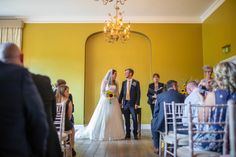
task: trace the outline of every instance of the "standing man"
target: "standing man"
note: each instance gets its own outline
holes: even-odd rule
[[[21,64],[20,57],[20,50],[15,44],[11,43],[6,43],[1,45],[0,46],[0,84],[1,88],[0,93],[0,125],[1,123],[0,136],[1,141],[0,144],[0,156],[3,157],[44,157],[47,145],[48,127],[46,115],[43,107],[43,103],[37,90],[30,74],[27,69],[23,68]]]
[[[130,129],[130,114],[132,115],[133,125],[133,131],[134,139],[136,140],[138,139],[137,134],[137,125],[138,127],[137,120],[137,115],[135,111],[139,106],[140,104],[140,97],[141,95],[140,90],[140,86],[139,81],[133,79],[133,75],[134,73],[133,69],[129,68],[125,70],[125,75],[126,79],[127,80],[123,81],[121,90],[119,98],[119,103],[123,105],[125,121],[126,129],[126,139],[130,139],[131,136],[130,135],[131,130]]]

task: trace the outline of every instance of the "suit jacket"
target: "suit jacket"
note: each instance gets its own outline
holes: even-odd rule
[[[159,82],[158,81],[158,86],[160,88],[156,91],[155,92],[155,87],[154,83],[149,84],[148,93],[147,91],[148,100],[148,104],[151,104],[149,105],[153,104],[154,98],[152,97],[155,93],[157,95],[163,92],[164,90],[164,84]]]
[[[56,103],[54,94],[51,86],[51,82],[49,77],[40,75],[32,74],[32,77],[35,84],[40,94],[44,104],[44,108],[46,112],[47,116],[47,120],[49,127],[49,135],[47,141],[48,142],[47,145],[46,157],[62,157],[62,153],[56,129],[53,123],[54,116],[52,113],[52,109],[54,110],[53,113],[56,113]]]
[[[43,107],[43,103],[37,90],[34,84],[31,76],[29,72],[25,68],[15,65],[7,64],[0,62],[0,88],[1,86],[0,95],[0,125],[1,123],[0,136],[1,141],[0,144],[0,157],[27,157],[32,156],[43,157],[45,153],[46,147],[46,141],[48,134],[48,128],[46,115]]]
[[[134,104],[140,105],[140,95],[141,97],[140,86],[139,81],[133,79],[131,84],[130,95],[130,104],[132,105],[136,105]],[[121,91],[119,97],[119,103],[122,103],[122,99],[123,101],[123,105],[124,103],[124,101],[126,97],[127,85],[127,80],[125,80],[124,82],[123,80]]]
[[[173,101],[176,103],[183,103],[185,98],[184,95],[180,94],[179,92],[172,89],[158,95],[154,110],[154,118],[152,120],[152,129],[157,130],[164,131],[164,102],[169,103],[171,103]]]

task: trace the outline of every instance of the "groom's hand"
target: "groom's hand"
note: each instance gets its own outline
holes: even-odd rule
[[[120,107],[121,108],[122,108],[122,104],[119,103]]]
[[[135,104],[135,109],[138,109],[139,107],[139,105]]]

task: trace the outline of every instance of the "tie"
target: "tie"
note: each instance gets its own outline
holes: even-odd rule
[[[126,100],[128,100],[129,102],[130,98],[130,80],[128,80],[127,83],[128,84],[127,87],[126,96]]]

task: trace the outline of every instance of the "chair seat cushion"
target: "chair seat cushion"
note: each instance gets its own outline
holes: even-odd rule
[[[178,143],[176,144],[180,145],[185,146],[189,144],[189,136],[187,135],[181,134],[177,134],[177,139]],[[170,144],[174,144],[174,139],[175,141],[174,134],[172,133],[167,134],[169,135],[164,135],[163,139],[164,139],[165,142]]]
[[[199,151],[193,151],[193,157],[220,157],[220,154],[216,152],[207,151],[201,150],[203,151],[197,150]],[[180,157],[188,157],[191,155],[189,154],[190,152],[189,146],[183,146],[185,147],[181,147],[177,149],[177,156]]]

